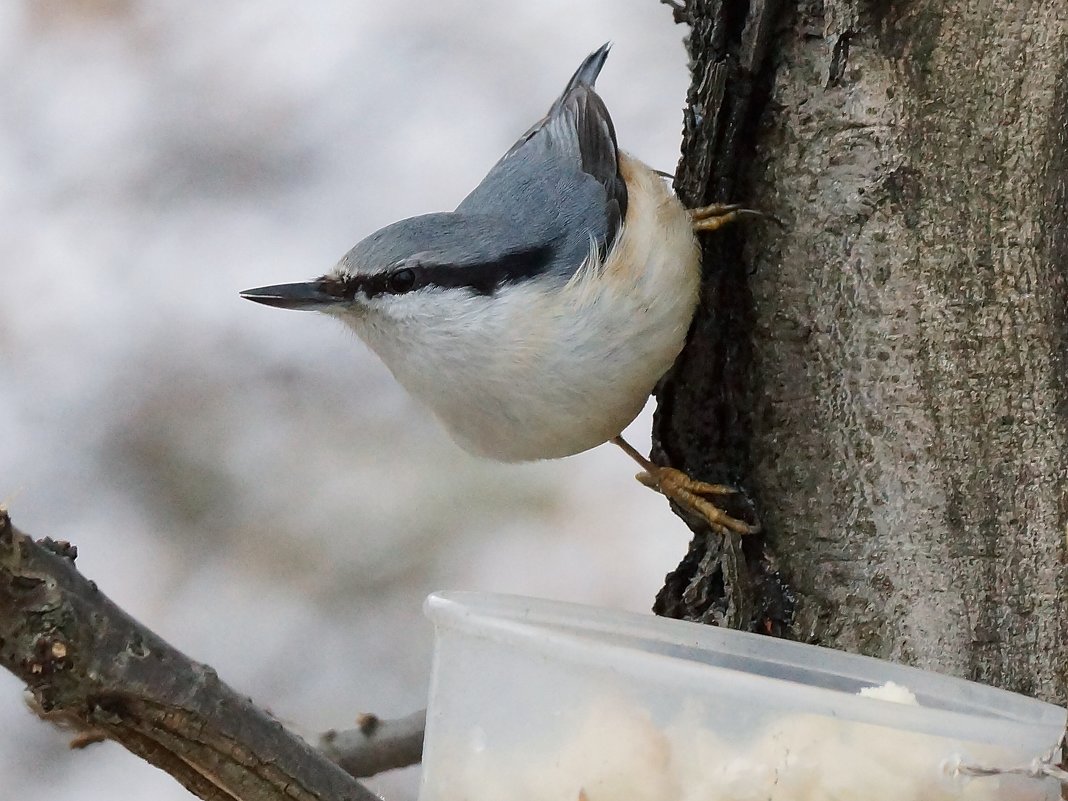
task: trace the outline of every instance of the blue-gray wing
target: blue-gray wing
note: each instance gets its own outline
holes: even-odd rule
[[[627,188],[619,170],[619,156],[613,123],[603,102],[594,89],[594,83],[606,59],[610,45],[606,44],[585,59],[546,115],[519,139],[457,208],[458,213],[495,215],[524,230],[523,240],[543,242],[551,247],[553,255],[546,269],[568,275],[589,255],[591,239],[604,255],[610,248],[626,214]]]

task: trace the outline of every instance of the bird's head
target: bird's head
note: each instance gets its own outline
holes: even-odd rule
[[[366,326],[385,328],[415,324],[433,324],[435,318],[453,318],[493,304],[495,296],[544,273],[552,260],[552,244],[517,243],[513,231],[493,218],[453,213],[437,213],[406,219],[382,228],[355,245],[329,273],[310,281],[261,287],[241,292],[243,298],[267,305],[288,309],[319,311],[338,316],[361,334]]]

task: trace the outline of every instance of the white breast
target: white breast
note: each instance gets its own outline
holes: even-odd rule
[[[499,460],[516,461],[563,457],[597,446],[620,433],[642,409],[652,389],[680,352],[698,299],[699,253],[688,213],[656,174],[637,160],[621,155],[621,171],[628,186],[628,207],[623,228],[604,264],[589,260],[565,286],[538,280],[505,287],[493,296],[465,296],[451,314],[420,314],[398,331],[351,322],[409,392],[429,406],[461,446],[474,453]]]

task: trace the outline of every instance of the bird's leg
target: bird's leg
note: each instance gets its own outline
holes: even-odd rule
[[[640,482],[702,517],[715,530],[721,533],[731,531],[740,534],[753,534],[758,532],[759,528],[731,516],[712,501],[709,497],[732,495],[738,492],[734,487],[697,481],[678,469],[654,464],[625,441],[620,435],[610,441],[619,447],[639,464],[644,470],[635,477]]]
[[[746,208],[741,204],[723,204],[717,203],[697,208],[689,209],[694,232],[709,231],[714,231],[745,216],[769,217],[762,212]]]

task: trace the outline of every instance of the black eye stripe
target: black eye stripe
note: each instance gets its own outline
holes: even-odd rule
[[[365,275],[354,275],[345,279],[345,295],[350,298],[359,293],[371,298],[383,294],[404,294],[423,287],[452,288],[467,289],[476,294],[491,295],[503,285],[532,277],[543,271],[551,259],[551,248],[544,247],[513,253],[493,261],[459,264],[418,262],[408,262],[387,272]]]
[[[417,281],[416,271],[411,268],[405,267],[387,274],[386,282],[388,291],[394,294],[402,294],[411,291],[416,287]]]
[[[419,280],[416,270],[412,268],[406,267],[383,273],[350,276],[345,280],[347,297],[354,298],[358,293],[370,298],[385,294],[405,294],[422,285]]]

